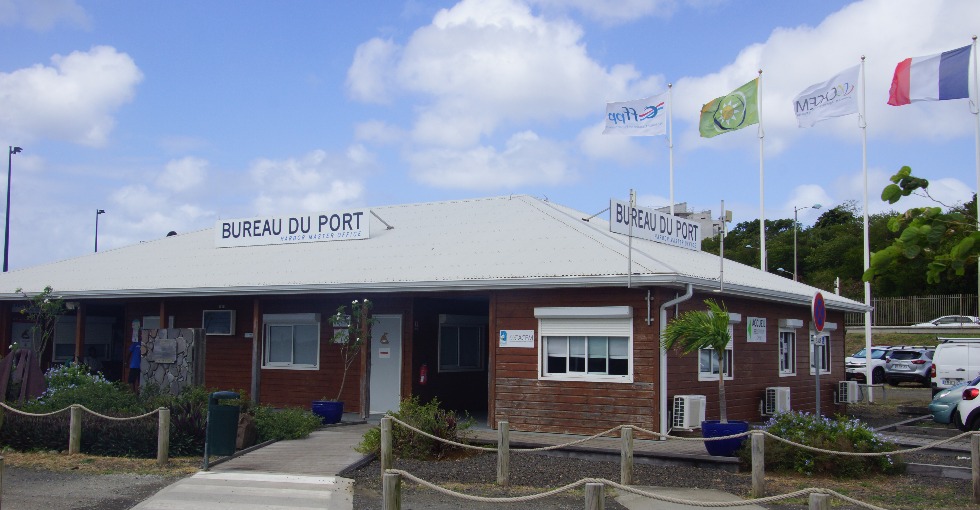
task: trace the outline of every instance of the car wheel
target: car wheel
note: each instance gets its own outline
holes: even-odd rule
[[[974,416],[966,430],[973,431],[980,431],[980,414],[976,414],[978,415]]]
[[[951,415],[950,420],[951,424],[958,429],[963,429],[964,427],[960,419],[960,416],[957,410],[954,410]]]
[[[874,368],[872,374],[872,384],[881,384],[884,379],[884,370],[881,368]]]

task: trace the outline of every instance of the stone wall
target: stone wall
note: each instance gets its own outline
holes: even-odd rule
[[[140,386],[155,385],[172,394],[177,394],[185,387],[204,384],[205,340],[204,330],[199,328],[178,329],[154,329],[141,331],[141,352],[142,356]]]

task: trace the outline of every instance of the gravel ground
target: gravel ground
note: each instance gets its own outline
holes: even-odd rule
[[[177,478],[154,475],[114,474],[102,475],[6,467],[3,473],[2,509],[8,510],[123,510],[131,508],[139,502],[174,482]]]

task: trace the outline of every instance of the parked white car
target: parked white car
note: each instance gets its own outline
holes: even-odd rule
[[[939,338],[939,344],[936,348],[933,358],[933,363],[931,375],[931,383],[933,394],[962,382],[971,380],[980,374],[980,338]]]
[[[977,384],[963,387],[962,398],[957,407],[957,412],[960,418],[956,423],[957,427],[964,431],[980,430],[980,397],[980,388]]]
[[[952,315],[950,316],[943,316],[930,321],[912,325],[911,327],[980,327],[980,319],[975,316]]]
[[[866,356],[865,349],[862,349],[845,359],[845,379],[849,380],[853,379],[861,382],[865,381]],[[885,380],[885,372],[886,356],[890,350],[890,346],[872,346],[871,351],[872,375],[872,384],[882,384]]]

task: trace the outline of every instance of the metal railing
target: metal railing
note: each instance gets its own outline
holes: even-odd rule
[[[952,295],[938,295],[872,298],[872,326],[906,326],[931,320],[938,317],[949,315],[977,315],[977,296],[970,294],[956,294]],[[850,327],[863,326],[865,314],[858,312],[845,312],[845,326]]]

